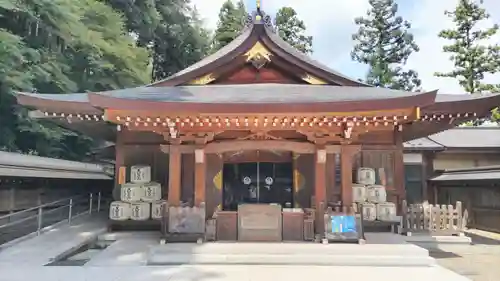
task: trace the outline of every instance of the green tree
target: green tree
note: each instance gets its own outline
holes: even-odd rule
[[[419,48],[415,42],[410,30],[411,26],[409,22],[397,15],[398,7],[394,0],[368,0],[371,7],[366,16],[355,19],[355,23],[359,26],[357,33],[353,35],[353,39],[356,43],[351,54],[352,58],[359,62],[369,65],[369,70],[366,78],[366,82],[377,87],[384,87],[411,91],[420,89],[421,82],[417,73],[413,70],[405,70],[404,67],[410,55],[414,52],[418,52]]]
[[[154,41],[156,29],[162,20],[161,15],[157,8],[157,4],[166,3],[171,1],[145,0],[106,0],[105,2],[118,11],[123,14],[126,20],[125,23],[127,30],[137,36],[137,46],[148,47]]]
[[[219,13],[219,18],[213,41],[213,51],[218,50],[228,44],[236,38],[239,34],[243,28],[243,20],[246,13],[245,5],[241,0],[235,5],[231,0],[227,0],[222,6]]]
[[[13,95],[14,91],[34,91],[44,93],[66,93],[89,90],[93,91],[113,89],[134,86],[147,82],[147,74],[148,54],[146,50],[135,46],[135,42],[126,31],[121,16],[110,7],[96,0],[25,0],[23,1],[0,1],[0,70],[1,132],[0,147],[5,150],[36,153],[45,156],[82,159],[93,144],[91,139],[61,128],[52,123],[42,123],[29,118],[25,109],[16,107]]]
[[[436,76],[443,77],[452,77],[458,79],[459,83],[466,92],[470,94],[480,94],[486,92],[496,92],[500,91],[500,84],[495,85],[486,83],[483,80],[486,74],[492,74],[500,72],[500,45],[496,44],[488,44],[484,42],[492,37],[498,32],[499,26],[496,24],[488,28],[481,28],[477,26],[482,22],[490,17],[485,9],[481,7],[482,1],[478,2],[467,0],[460,0],[454,11],[445,11],[445,15],[451,18],[455,24],[454,28],[444,30],[439,33],[439,37],[449,40],[452,43],[443,47],[443,51],[451,53],[450,60],[454,62],[455,67],[452,71],[443,73],[435,73]],[[500,115],[497,108],[493,112],[492,119],[496,121],[500,120]]]
[[[195,63],[205,56],[209,53],[210,37],[208,32],[203,26],[197,11],[192,6],[189,0],[106,0],[107,3],[125,16],[127,30],[133,34],[137,38],[136,42],[138,46],[145,46],[150,50],[151,60],[150,80],[155,81],[165,78]]]
[[[282,7],[277,13],[275,19],[275,26],[277,31],[281,38],[300,51],[307,54],[313,53],[312,44],[313,37],[305,35],[306,27],[304,22],[298,18],[296,11],[290,7]]]
[[[162,0],[157,2],[157,7],[161,16],[161,21],[155,32],[154,42],[152,46],[153,65],[152,80],[156,81],[167,77],[199,61],[208,54],[210,47],[210,37],[208,31],[202,27],[202,22],[199,17],[197,10],[192,8],[188,1],[184,0],[172,0],[168,1]],[[176,2],[176,6],[171,4],[172,1]]]

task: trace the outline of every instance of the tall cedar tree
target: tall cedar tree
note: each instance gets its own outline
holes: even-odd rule
[[[275,19],[275,26],[279,35],[283,39],[298,50],[304,53],[309,54],[313,53],[312,44],[313,37],[305,35],[306,27],[304,21],[299,19],[296,12],[293,8],[289,7],[282,7],[277,13]]]
[[[243,21],[246,14],[245,6],[243,1],[239,1],[236,5],[230,0],[228,0],[222,4],[219,14],[219,18],[215,32],[213,42],[213,51],[216,51],[225,46],[235,39],[239,34],[243,28]]]
[[[416,72],[412,70],[407,70],[403,69],[410,55],[414,52],[418,52],[419,48],[409,30],[411,26],[409,22],[404,20],[401,16],[397,16],[398,7],[394,0],[369,0],[371,8],[367,13],[366,17],[355,18],[355,22],[359,27],[358,32],[353,35],[353,40],[357,42],[351,54],[352,58],[357,61],[369,65],[369,70],[366,79],[366,83],[379,87],[385,87],[395,89],[411,91],[420,89],[421,82]]]
[[[484,76],[488,73],[492,74],[500,72],[500,46],[497,44],[488,44],[484,42],[497,34],[499,27],[497,23],[489,28],[481,29],[477,26],[482,22],[491,16],[481,7],[482,1],[478,3],[470,0],[460,0],[454,11],[446,11],[445,14],[452,19],[455,24],[454,28],[441,31],[438,36],[453,42],[443,47],[443,51],[451,53],[450,60],[454,62],[455,69],[449,72],[443,73],[436,73],[435,75],[441,77],[452,77],[458,79],[459,83],[467,93],[474,94],[478,94],[486,92],[496,92],[500,91],[500,84],[496,85],[488,84],[483,82]],[[500,115],[497,108],[492,113],[492,119],[496,121],[500,121]]]

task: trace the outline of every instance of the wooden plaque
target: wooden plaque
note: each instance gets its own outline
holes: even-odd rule
[[[257,204],[244,204],[238,206],[238,240],[245,241],[282,241],[282,217],[281,206],[277,205]]]

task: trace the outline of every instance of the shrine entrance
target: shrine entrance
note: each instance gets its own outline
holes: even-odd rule
[[[247,203],[274,204],[279,204],[284,207],[293,207],[293,169],[291,161],[283,162],[265,162],[257,161],[255,162],[225,163],[223,169],[223,210],[237,210],[238,205]]]

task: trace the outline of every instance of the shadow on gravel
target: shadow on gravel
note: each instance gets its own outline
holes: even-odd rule
[[[482,236],[477,235],[475,234],[469,233],[466,235],[472,239],[472,245],[500,245],[500,241]]]
[[[452,252],[443,251],[438,249],[431,249],[433,250],[429,250],[429,254],[432,258],[439,259],[457,258],[461,258],[462,256]]]

